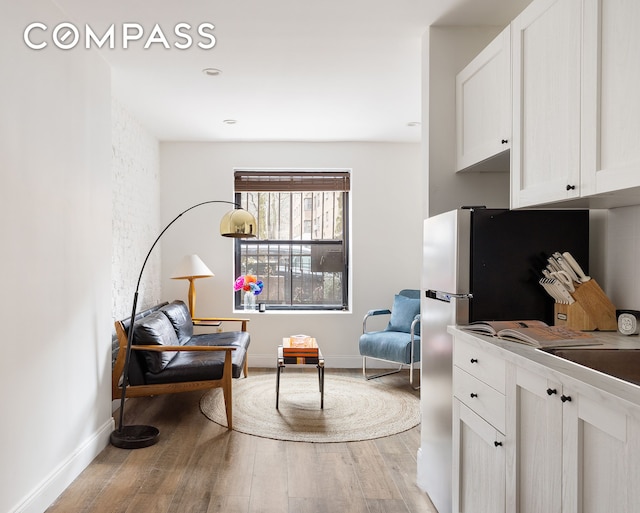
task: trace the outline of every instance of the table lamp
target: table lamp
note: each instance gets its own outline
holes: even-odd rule
[[[171,276],[172,279],[184,279],[189,280],[188,303],[191,316],[195,318],[196,293],[194,281],[199,278],[213,277],[214,273],[210,270],[198,256],[198,255],[193,254],[184,256]]]

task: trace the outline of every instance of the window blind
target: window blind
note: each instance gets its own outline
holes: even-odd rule
[[[265,171],[234,171],[234,187],[236,192],[289,192],[296,191],[300,192],[327,191],[350,191],[350,171],[324,171],[320,170],[308,171]]]

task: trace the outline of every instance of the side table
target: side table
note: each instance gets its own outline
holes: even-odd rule
[[[276,410],[279,406],[279,399],[280,377],[282,371],[287,364],[294,365],[314,365],[318,368],[319,389],[321,397],[320,406],[323,410],[324,402],[324,358],[319,347],[317,357],[285,357],[283,353],[283,346],[278,346],[277,368],[276,391]]]

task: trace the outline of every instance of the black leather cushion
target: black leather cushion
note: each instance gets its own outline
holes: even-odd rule
[[[148,384],[179,382],[221,379],[223,372],[225,352],[199,351],[181,351],[165,368],[162,372],[157,374],[147,373],[145,379]],[[232,359],[232,376],[237,379],[241,376],[250,340],[249,333],[240,331],[195,335],[184,346],[232,346],[237,348],[231,353]]]
[[[230,332],[209,333],[194,335],[188,343],[192,345],[213,345],[217,346],[230,345],[243,348],[245,350],[247,350],[250,344],[250,337],[248,332],[238,331],[228,331]]]
[[[183,344],[193,336],[193,322],[188,308],[184,302],[180,301],[175,301],[161,308],[161,310],[168,318],[173,326],[178,338],[180,344]]]
[[[231,332],[211,333],[201,334],[193,336],[186,345],[232,346],[236,347],[236,350],[232,352],[233,378],[240,378],[243,369],[244,363],[250,342],[250,337],[248,332],[238,331],[229,331]]]
[[[179,341],[173,326],[166,315],[162,312],[158,311],[151,314],[135,323],[133,345],[180,345]],[[147,369],[150,373],[158,373],[162,371],[172,359],[176,356],[176,352],[170,351],[160,352],[144,351],[143,353]]]

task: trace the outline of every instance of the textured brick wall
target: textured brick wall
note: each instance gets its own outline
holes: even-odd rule
[[[114,99],[112,105],[113,205],[112,233],[113,238],[112,267],[112,313],[114,320],[128,317],[131,311],[133,295],[141,266],[152,243],[160,232],[159,142],[142,127],[118,101]],[[161,295],[160,270],[160,242],[153,252],[146,266],[140,287],[138,311],[159,302]]]

